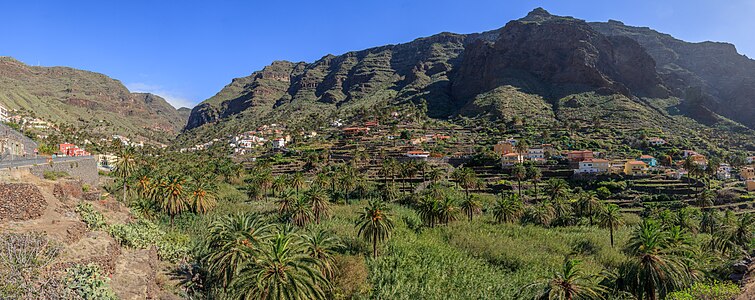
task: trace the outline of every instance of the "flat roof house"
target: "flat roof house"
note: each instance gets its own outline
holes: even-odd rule
[[[634,161],[628,161],[625,165],[624,169],[624,173],[631,176],[646,175],[648,172],[648,166],[645,162],[636,160]]]
[[[610,169],[610,161],[603,159],[587,159],[579,162],[579,168],[574,170],[575,174],[598,174],[607,173]]]
[[[657,166],[657,160],[655,157],[648,155],[641,155],[637,160],[644,162],[648,165],[648,166],[653,167]]]
[[[580,162],[585,160],[594,158],[594,152],[590,150],[579,150],[575,151],[571,151],[567,153],[567,159],[571,162]]]

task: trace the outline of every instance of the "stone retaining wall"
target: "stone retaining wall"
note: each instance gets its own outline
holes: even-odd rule
[[[92,157],[72,162],[56,162],[51,165],[49,164],[41,164],[30,167],[30,172],[34,175],[43,178],[45,171],[64,172],[68,174],[73,178],[81,181],[92,186],[96,185],[98,181],[98,176],[97,163],[96,158]]]

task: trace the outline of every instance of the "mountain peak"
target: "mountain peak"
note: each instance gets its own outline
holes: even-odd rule
[[[539,7],[534,9],[530,12],[523,18],[520,20],[522,21],[541,22],[552,18],[554,16],[551,14],[546,10],[541,7]]]

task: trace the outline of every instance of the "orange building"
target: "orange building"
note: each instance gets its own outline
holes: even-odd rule
[[[499,142],[498,144],[494,145],[494,152],[502,156],[507,154],[514,153],[515,153],[514,146],[514,144],[510,142]]]
[[[578,151],[571,151],[567,153],[567,157],[570,162],[580,162],[589,159],[593,159],[594,155],[593,151],[587,150],[580,150]]]

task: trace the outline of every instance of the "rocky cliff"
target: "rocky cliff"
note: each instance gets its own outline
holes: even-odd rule
[[[542,9],[536,9],[523,18],[510,22],[498,30],[468,35],[444,33],[402,44],[378,47],[336,56],[328,55],[312,63],[278,61],[247,77],[235,79],[217,94],[194,108],[185,129],[190,130],[212,122],[224,127],[233,122],[238,126],[257,123],[266,118],[283,121],[299,116],[319,117],[341,115],[378,105],[397,105],[422,99],[428,102],[428,114],[436,118],[457,114],[506,116],[521,115],[552,118],[560,100],[570,95],[593,91],[601,95],[622,95],[641,104],[641,99],[691,96],[678,107],[682,112],[694,115],[706,110],[713,120],[720,114],[755,127],[755,106],[746,94],[755,86],[746,78],[737,81],[736,76],[755,72],[754,62],[736,53],[733,47],[712,43],[690,44],[657,33],[651,39],[645,29],[638,31],[616,23],[596,24],[569,17],[554,16]],[[697,93],[689,87],[701,87],[705,92]],[[714,56],[707,62],[701,62],[703,56]],[[689,103],[704,103],[704,108]]]
[[[604,23],[589,23],[594,29],[607,36],[626,37],[636,41],[644,47],[649,55],[655,60],[657,73],[662,77],[665,85],[677,96],[683,98],[686,109],[696,118],[705,118],[706,111],[712,111],[755,129],[755,77],[755,61],[738,53],[734,45],[726,43],[712,42],[689,43],[645,27],[627,26],[621,22],[612,20]]]
[[[102,74],[64,67],[43,67],[29,66],[9,57],[0,57],[0,103],[12,110],[20,110],[23,114],[35,116],[54,123],[72,125],[88,132],[105,135],[115,133],[158,138],[172,136],[185,125],[186,118],[181,116],[179,112],[159,96],[145,93],[132,93],[120,82]]]

